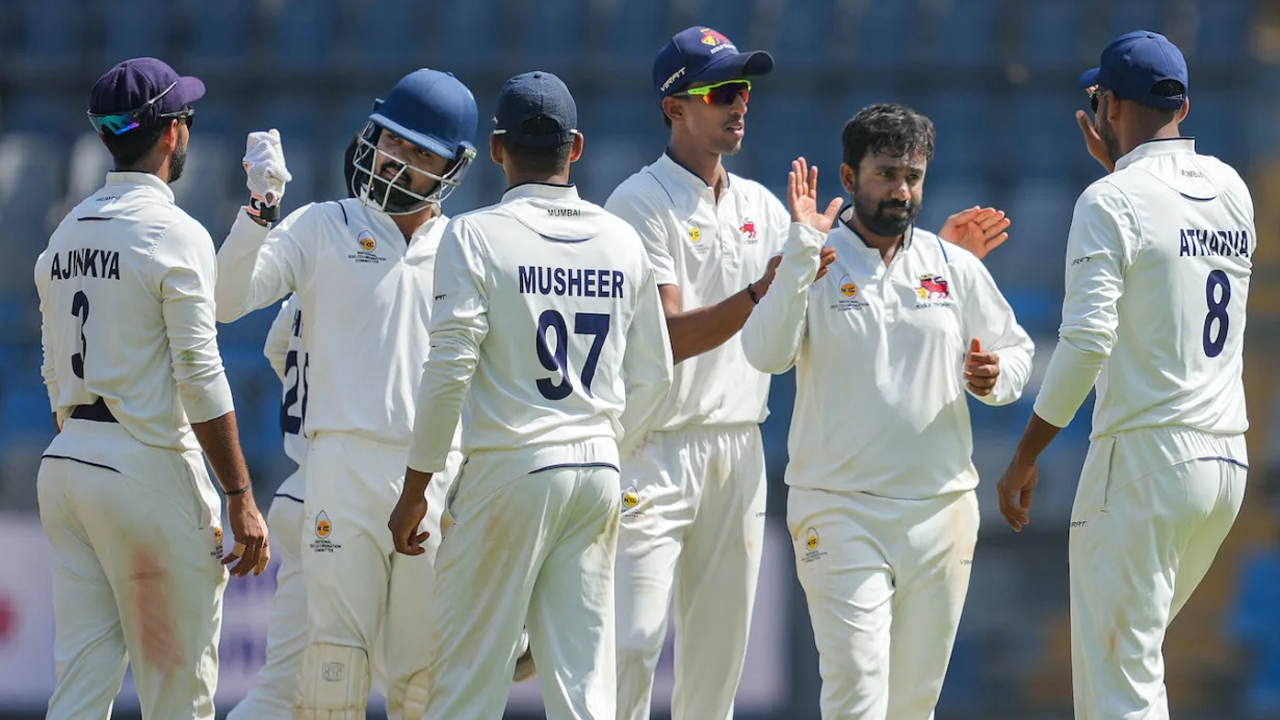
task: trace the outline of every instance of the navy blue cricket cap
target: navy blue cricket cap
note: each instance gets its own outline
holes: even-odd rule
[[[532,71],[512,77],[504,85],[499,96],[495,113],[493,134],[503,136],[504,142],[527,147],[544,147],[561,145],[570,141],[577,132],[577,112],[575,100],[562,80],[552,73],[540,71]]]
[[[1189,88],[1187,67],[1183,53],[1166,37],[1158,33],[1140,30],[1122,35],[1111,42],[1102,52],[1099,67],[1086,72],[1079,78],[1079,87],[1084,88],[1098,86],[1111,91],[1121,98],[1158,109],[1180,109],[1185,102]],[[1182,85],[1182,93],[1173,95],[1156,94],[1153,90],[1157,83],[1172,80]]]
[[[89,108],[90,118],[98,132],[108,131],[118,135],[142,124],[150,124],[164,115],[178,112],[204,96],[205,84],[197,78],[181,76],[163,61],[148,56],[121,61],[98,79],[91,90]]]
[[[710,28],[696,26],[684,30],[673,36],[657,55],[653,65],[653,78],[655,93],[659,102],[693,82],[714,83],[739,78],[768,75],[775,65],[770,54],[764,51],[739,52],[737,48],[726,36]]]

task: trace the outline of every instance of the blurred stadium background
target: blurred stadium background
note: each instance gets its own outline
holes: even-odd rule
[[[1254,192],[1259,233],[1247,339],[1252,468],[1245,507],[1212,572],[1170,631],[1166,645],[1169,694],[1176,717],[1209,720],[1280,719],[1280,557],[1278,532],[1280,306],[1280,3],[1258,0],[2,0],[0,12],[0,548],[0,717],[39,718],[53,684],[48,568],[36,514],[35,473],[51,431],[39,369],[39,321],[30,269],[58,218],[101,183],[109,160],[84,119],[88,90],[95,78],[120,59],[151,54],[208,83],[190,145],[189,171],[174,187],[181,204],[221,241],[246,193],[239,164],[246,132],[279,127],[292,174],[285,206],[341,196],[340,154],[376,98],[412,68],[428,66],[451,70],[473,89],[485,120],[506,77],[537,68],[563,76],[577,97],[587,151],[572,175],[586,198],[601,203],[617,183],[662,152],[667,134],[651,96],[650,63],[658,48],[677,30],[699,23],[723,31],[741,48],[774,52],[778,70],[753,91],[744,149],[728,167],[781,192],[790,160],[802,154],[825,170],[821,196],[835,195],[842,125],[858,108],[875,101],[904,101],[931,116],[940,141],[928,174],[921,225],[935,231],[949,212],[979,203],[1003,208],[1013,220],[1010,240],[986,261],[1038,346],[1037,370],[1042,373],[1055,342],[1063,273],[1062,252],[1075,198],[1102,171],[1084,150],[1073,115],[1088,102],[1073,82],[1113,36],[1139,27],[1164,32],[1183,48],[1190,64],[1192,109],[1184,128],[1204,151],[1239,168]],[[1068,513],[1087,442],[1088,406],[1043,459],[1034,525],[1017,537],[999,519],[992,488],[1030,411],[1039,372],[1021,401],[1008,409],[971,405],[984,524],[967,607],[939,711],[939,719],[1070,718],[1070,675],[1066,546]],[[752,654],[740,695],[740,718],[816,718],[819,682],[813,641],[783,528],[785,440],[794,392],[790,376],[775,380],[765,432],[770,472],[771,549],[765,560]],[[277,381],[260,353],[273,308],[219,330],[262,510],[290,468],[280,448]],[[244,692],[261,657],[273,580],[230,582],[219,700],[220,715]],[[483,156],[445,208],[452,215],[495,200],[503,189],[501,173]],[[513,694],[511,717],[540,716],[535,682]],[[665,713],[670,672],[668,652],[655,706]],[[115,716],[136,717],[127,682]]]

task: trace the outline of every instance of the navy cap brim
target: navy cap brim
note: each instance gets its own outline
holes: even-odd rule
[[[1100,68],[1094,68],[1083,73],[1078,80],[1078,87],[1085,89],[1098,85],[1101,72]]]
[[[762,76],[769,74],[774,69],[774,60],[767,51],[751,51],[723,56],[710,63],[700,72],[690,78],[689,82],[697,82],[714,83],[739,78]]]
[[[190,105],[204,96],[206,90],[205,85],[201,80],[195,77],[187,76],[183,76],[178,79],[177,84],[172,93],[177,105],[181,107]]]
[[[374,113],[369,118],[380,126],[420,147],[448,160],[455,159],[452,151],[444,143],[421,133],[411,130],[379,113]]]

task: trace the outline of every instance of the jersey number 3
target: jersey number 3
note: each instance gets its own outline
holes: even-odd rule
[[[1231,288],[1228,276],[1221,270],[1213,270],[1208,275],[1206,289],[1206,297],[1208,312],[1204,322],[1202,337],[1203,348],[1206,356],[1211,358],[1219,356],[1225,347],[1229,326],[1229,318],[1227,309],[1231,296]],[[1214,324],[1217,320],[1216,335]]]
[[[77,378],[84,379],[84,359],[87,352],[87,342],[84,335],[84,326],[89,317],[90,309],[89,301],[86,294],[82,291],[76,291],[73,297],[71,313],[80,319],[80,352],[73,354],[71,358],[72,371]]]
[[[537,354],[542,365],[547,370],[560,373],[559,383],[548,377],[537,380],[537,386],[541,394],[549,400],[562,400],[572,393],[568,364],[568,336],[565,316],[555,310],[546,310],[540,315],[536,341]],[[600,354],[610,329],[610,315],[593,313],[577,313],[574,317],[574,334],[595,336],[580,373],[581,388],[591,397],[591,384],[595,374]],[[548,343],[548,332],[553,328],[556,338],[554,349]]]

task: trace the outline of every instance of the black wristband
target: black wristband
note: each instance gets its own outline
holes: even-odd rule
[[[246,492],[251,489],[251,482],[247,482],[243,487],[233,491],[224,491],[224,495],[229,497],[234,495],[238,495]]]
[[[249,213],[253,216],[259,219],[270,223],[278,220],[280,215],[280,207],[279,203],[269,206],[255,197],[251,197],[249,203]]]
[[[750,282],[746,288],[746,292],[748,293],[749,297],[753,303],[758,305],[759,299],[752,286]]]

